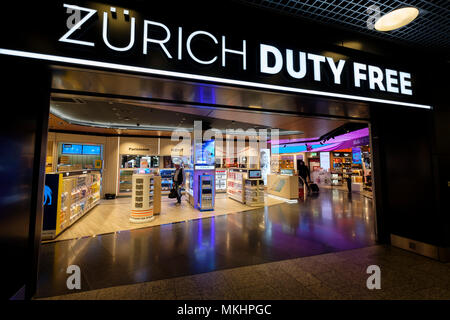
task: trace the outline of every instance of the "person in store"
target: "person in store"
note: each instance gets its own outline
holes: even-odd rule
[[[310,181],[310,171],[308,167],[307,167],[302,159],[301,161],[300,159],[299,164],[297,169],[299,177],[303,180],[303,182],[306,187],[308,192],[310,192],[310,187],[309,189],[308,181]]]
[[[181,187],[183,183],[183,170],[182,166],[178,163],[175,163],[175,166],[176,170],[174,174],[173,179],[174,186],[177,192],[177,204],[181,204],[181,198],[182,196],[181,191]]]

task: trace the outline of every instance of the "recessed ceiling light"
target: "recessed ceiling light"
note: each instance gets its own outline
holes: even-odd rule
[[[414,7],[405,7],[403,8],[396,9],[384,15],[377,20],[375,24],[375,29],[379,31],[389,31],[397,29],[402,27],[408,24],[418,17],[420,11]]]

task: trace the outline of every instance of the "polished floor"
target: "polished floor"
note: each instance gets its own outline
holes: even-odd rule
[[[94,208],[72,226],[66,230],[52,241],[58,241],[92,236],[128,230],[157,226],[164,224],[191,220],[216,216],[220,215],[246,211],[255,209],[230,198],[224,193],[216,194],[214,210],[202,212],[193,208],[185,199],[184,195],[180,205],[176,205],[176,200],[168,199],[166,195],[161,201],[161,214],[155,216],[153,221],[142,223],[130,223],[131,197],[123,197],[112,200],[101,200],[99,205]],[[285,201],[266,196],[264,203],[261,207],[283,203]]]
[[[374,246],[338,252],[223,270],[188,276],[129,285],[119,286],[52,297],[51,300],[161,300],[242,300],[279,299],[283,300],[294,299],[308,300],[312,299],[355,300],[369,299],[376,300],[450,300],[450,263],[443,263],[399,249],[388,246]],[[381,289],[369,290],[366,285],[368,275],[366,271],[368,265],[379,265],[381,273]]]
[[[351,194],[338,190],[324,190],[316,197],[310,197],[304,202],[293,204],[286,203],[239,213],[189,221],[78,239],[48,243],[41,246],[37,297],[46,297],[69,293],[66,284],[67,275],[66,270],[69,265],[76,265],[80,267],[82,280],[81,287],[82,291],[179,277],[233,268],[365,247],[374,244],[374,221],[372,211],[372,202],[369,198],[356,194]]]
[[[129,221],[131,206],[131,197],[122,197],[112,200],[106,200],[102,199],[99,205],[94,208],[72,226],[65,231],[52,241],[56,241],[81,238],[89,236],[105,234],[120,231],[136,229],[190,220],[240,212],[254,209],[254,208],[228,198],[225,193],[218,193],[215,199],[215,209],[212,211],[207,211],[201,212],[193,207],[186,201],[184,195],[181,205],[176,205],[176,200],[169,199],[165,195],[161,202],[161,214],[155,216],[154,221],[143,223],[132,223]],[[265,197],[265,203],[262,207],[283,203],[285,201],[269,197]]]

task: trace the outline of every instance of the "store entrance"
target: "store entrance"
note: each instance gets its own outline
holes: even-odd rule
[[[368,120],[345,117],[304,115],[280,111],[267,111],[256,105],[244,109],[234,105],[181,103],[175,99],[160,101],[122,96],[63,91],[55,88],[51,98],[46,165],[46,202],[44,206],[43,241],[41,251],[38,295],[45,296],[65,292],[63,265],[74,261],[86,267],[93,266],[86,277],[89,290],[114,285],[154,280],[251,264],[363,247],[376,242],[374,213],[371,192],[371,153]],[[204,100],[215,101],[234,100],[233,93],[210,88],[201,90]],[[104,267],[107,272],[101,276],[93,271]],[[125,274],[122,269],[128,262],[133,266]],[[183,135],[190,143],[181,144]],[[284,97],[274,94],[281,102]]]
[[[288,116],[250,111],[236,111],[150,104],[125,103],[112,99],[93,99],[80,96],[62,97],[56,95],[51,98],[49,137],[47,147],[47,187],[60,201],[46,202],[45,209],[43,239],[47,241],[67,240],[239,212],[286,203],[302,201],[318,195],[321,189],[332,189],[363,194],[370,197],[371,184],[369,130],[366,123],[354,123],[344,120],[320,119]],[[142,191],[137,189],[136,178],[151,175],[149,206],[143,205],[141,219],[132,213],[140,213],[135,201],[142,199]],[[192,141],[197,126],[202,139],[201,143]],[[176,186],[181,200],[168,197]],[[181,181],[177,184],[175,173],[182,169]],[[208,184],[211,188],[198,187],[203,183]],[[301,127],[302,122],[308,124],[308,128]],[[264,125],[271,122],[279,127]],[[189,140],[181,139],[184,133]],[[215,134],[205,139],[209,132]]]

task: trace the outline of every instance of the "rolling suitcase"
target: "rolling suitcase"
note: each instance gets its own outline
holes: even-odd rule
[[[319,188],[317,184],[312,183],[309,185],[311,192],[315,193],[319,193]]]

